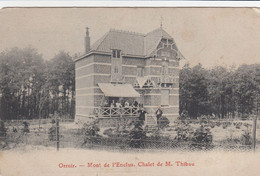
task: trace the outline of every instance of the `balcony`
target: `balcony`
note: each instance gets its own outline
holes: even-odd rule
[[[119,108],[115,107],[99,107],[95,109],[95,112],[99,118],[105,117],[109,118],[116,117],[123,117],[121,116],[128,117],[138,117],[138,108],[136,107],[123,107]]]
[[[161,87],[171,87],[175,82],[175,78],[169,75],[163,75],[159,78],[158,83]]]

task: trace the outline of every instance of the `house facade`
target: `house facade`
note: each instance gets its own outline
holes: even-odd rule
[[[108,118],[119,117],[123,115],[128,116],[136,117],[138,108],[143,107],[152,117],[160,105],[163,113],[171,122],[179,116],[179,60],[183,58],[173,38],[161,27],[147,34],[141,34],[132,32],[116,30],[111,30],[92,45],[90,47],[90,39],[88,27],[86,31],[85,44],[85,54],[75,59],[76,83],[76,111],[75,120],[83,120],[91,116],[96,116],[100,118]],[[116,106],[118,102],[123,106]]]

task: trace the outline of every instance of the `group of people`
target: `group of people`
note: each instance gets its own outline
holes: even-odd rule
[[[117,101],[113,100],[109,101],[105,101],[104,106],[104,107],[111,108],[125,108],[125,112],[127,113],[128,111],[130,114],[130,108],[136,108],[136,109],[138,113],[138,118],[142,125],[144,124],[145,118],[147,113],[144,108],[143,105],[144,104],[141,104],[135,100],[130,103],[129,102],[128,100],[122,100],[122,99]],[[160,105],[157,110],[155,112],[156,117],[157,121],[157,124],[159,124],[159,120],[162,116],[163,114],[163,112]]]
[[[144,109],[145,108],[142,108],[138,111],[139,115],[139,120],[140,120],[142,124],[144,124],[145,118],[145,117],[147,113]],[[159,106],[157,110],[155,111],[157,122],[158,125],[159,123],[159,119],[162,117],[163,113],[163,112],[160,106]]]
[[[120,100],[122,101],[117,100],[119,101],[112,100],[111,102],[107,102],[107,100],[104,104],[104,107],[118,108],[127,107],[125,108],[130,107],[134,107],[139,108],[137,107],[142,107],[142,104],[141,104],[136,101],[132,101],[134,102],[130,103],[126,100],[124,101]]]
[[[140,108],[144,106],[143,105],[136,101],[132,101],[130,104],[128,100],[119,99],[118,101],[113,100],[109,101],[105,101],[103,107],[105,107],[104,110],[103,115],[110,115],[109,112],[113,113],[113,115],[117,115],[117,113],[130,114],[134,114],[138,111],[136,110],[142,109]]]

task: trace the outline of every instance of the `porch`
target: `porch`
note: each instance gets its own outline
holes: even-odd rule
[[[96,115],[100,118],[104,118],[108,117],[106,118],[119,117],[138,117],[138,108],[136,107],[97,107],[95,110]]]

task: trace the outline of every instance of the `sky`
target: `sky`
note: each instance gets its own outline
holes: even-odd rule
[[[29,46],[35,48],[42,54],[44,59],[50,59],[63,50],[73,55],[76,53],[83,53],[84,49],[84,44],[85,28],[89,26],[90,30],[91,43],[93,43],[111,29],[116,29],[136,32],[145,34],[155,29],[159,28],[162,22],[163,29],[169,33],[174,39],[179,49],[186,59],[181,64],[189,62],[191,66],[201,63],[205,67],[223,66],[227,67],[238,66],[242,64],[249,64],[260,63],[260,10],[255,8],[5,8],[0,11],[0,52],[13,47],[23,48]]]

